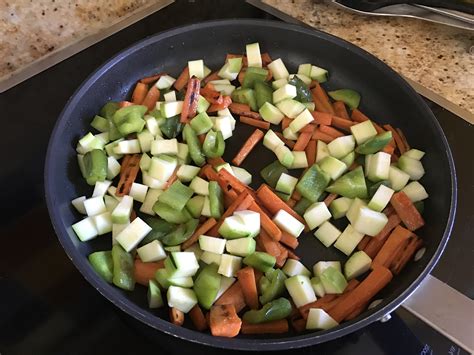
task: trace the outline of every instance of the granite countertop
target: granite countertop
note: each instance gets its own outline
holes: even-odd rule
[[[378,57],[406,78],[449,101],[460,108],[470,116],[474,115],[474,53],[472,48],[474,44],[474,33],[466,30],[462,30],[418,20],[406,18],[363,16],[349,13],[321,0],[262,0],[263,3],[272,7],[315,28],[342,38],[359,46]]]

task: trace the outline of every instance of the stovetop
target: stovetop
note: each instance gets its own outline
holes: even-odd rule
[[[274,18],[266,13],[242,1],[207,0],[203,1],[179,1],[129,27],[0,95],[3,134],[0,145],[4,158],[0,173],[1,184],[0,199],[4,203],[0,217],[0,239],[3,243],[0,263],[0,354],[129,354],[156,351],[166,354],[183,353],[197,353],[218,354],[224,350],[206,348],[183,341],[176,343],[167,336],[144,326],[117,309],[84,280],[63,251],[52,229],[44,200],[43,181],[44,158],[50,133],[63,106],[82,81],[102,63],[124,48],[145,37],[172,27],[199,21],[222,18]],[[452,235],[444,254],[432,274],[472,300],[474,293],[472,260],[473,250],[470,232],[474,226],[472,209],[474,173],[471,154],[474,129],[470,124],[429,101],[428,103],[444,130],[452,149],[458,176],[458,211]],[[285,354],[296,352],[304,354],[460,354],[467,353],[456,344],[403,308],[399,308],[386,323],[378,322],[345,337],[320,345],[297,351],[285,351]]]

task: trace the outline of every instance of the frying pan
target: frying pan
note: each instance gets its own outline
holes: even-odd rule
[[[437,121],[425,103],[403,79],[386,65],[365,51],[331,35],[294,25],[270,21],[238,19],[200,23],[175,29],[147,38],[123,51],[107,62],[88,78],[69,100],[59,118],[50,138],[45,167],[45,185],[47,202],[51,220],[63,248],[84,277],[105,297],[122,310],[142,322],[160,331],[181,339],[221,348],[247,350],[277,350],[308,346],[341,337],[376,321],[399,306],[416,288],[437,262],[446,244],[453,224],[456,205],[456,181],[454,165],[447,141]],[[88,264],[87,257],[93,251],[111,249],[111,242],[109,237],[99,237],[87,243],[80,242],[70,227],[81,218],[72,208],[70,201],[78,196],[91,194],[92,189],[85,184],[78,169],[74,147],[80,137],[89,131],[90,120],[107,100],[121,100],[129,95],[137,79],[158,72],[165,71],[177,77],[188,60],[203,59],[210,68],[217,69],[222,65],[226,53],[242,53],[246,44],[258,41],[263,51],[268,51],[273,58],[282,58],[291,72],[295,72],[299,63],[311,63],[329,69],[330,79],[327,84],[328,89],[353,88],[362,94],[361,110],[379,122],[388,123],[401,128],[414,146],[427,152],[423,162],[427,172],[422,181],[430,195],[425,207],[426,226],[418,232],[426,244],[426,253],[420,261],[410,263],[376,298],[384,300],[376,307],[363,313],[358,317],[331,330],[298,334],[286,334],[275,336],[241,336],[231,339],[215,337],[192,330],[192,326],[179,328],[168,322],[167,310],[148,310],[146,302],[146,290],[139,285],[133,293],[123,291],[104,282]],[[319,260],[346,260],[335,248],[325,248],[309,233],[300,237],[300,245],[297,252],[307,266]],[[242,165],[253,173],[255,186],[260,183],[258,171],[275,159],[271,152],[260,147]],[[244,125],[239,125],[233,136],[227,141],[226,160],[230,160],[253,129]]]

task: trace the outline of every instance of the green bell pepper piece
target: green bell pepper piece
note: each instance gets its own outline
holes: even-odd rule
[[[89,262],[97,274],[99,274],[107,283],[112,283],[113,279],[113,262],[112,255],[111,251],[100,251],[91,253],[88,257]]]
[[[302,216],[303,216],[307,209],[313,202],[305,198],[301,198],[296,204],[294,207],[295,212]]]
[[[163,297],[162,299],[161,291],[156,281],[152,280],[149,280],[147,296],[149,308],[159,308],[163,306],[164,306]]]
[[[109,139],[112,141],[114,141],[118,139],[123,137],[114,123],[112,118],[108,118],[109,130],[108,129],[109,135]]]
[[[193,196],[188,202],[187,201],[186,208],[193,218],[199,218],[201,215],[205,200],[205,196],[195,195],[197,196]]]
[[[364,199],[368,197],[367,188],[363,170],[361,166],[345,174],[339,178],[326,188],[326,191],[330,193],[335,193],[344,197],[353,198],[357,197],[361,199]]]
[[[210,181],[208,189],[209,191],[209,199],[211,216],[214,218],[220,218],[224,211],[224,197],[222,189],[216,181]]]
[[[197,227],[199,223],[199,219],[191,219],[184,224],[179,225],[175,230],[161,238],[162,243],[168,246],[175,246],[180,244],[184,242],[191,237]]]
[[[127,135],[131,133],[137,133],[142,131],[145,125],[145,122],[143,118],[147,110],[148,110],[146,106],[140,105],[132,105],[125,107],[121,108],[114,113],[113,118],[113,123],[117,126],[118,130],[123,136]]]
[[[307,170],[296,186],[297,191],[305,198],[313,202],[317,202],[319,197],[324,191],[330,181],[330,176],[325,172],[316,164],[314,164]]]
[[[275,191],[275,194],[281,198],[279,199],[281,199],[286,202],[287,200],[288,202],[291,197],[291,195],[278,191]]]
[[[206,157],[211,158],[215,158],[219,157],[223,155],[225,150],[225,141],[223,137],[222,132],[210,130],[207,134],[203,144],[203,152]]]
[[[163,237],[172,232],[177,226],[174,224],[168,222],[161,218],[157,217],[146,217],[145,221],[152,229],[146,236],[139,244],[139,246],[145,245],[155,240],[161,241]]]
[[[192,159],[196,165],[201,166],[205,163],[205,157],[202,151],[201,145],[196,133],[189,124],[186,124],[183,130],[183,136],[185,140],[188,145],[190,155]]]
[[[158,201],[166,204],[172,208],[176,210],[182,210],[186,204],[192,196],[194,192],[191,188],[183,184],[178,180],[177,180],[166,190],[158,196]]]
[[[170,223],[178,224],[185,223],[191,219],[192,217],[185,207],[181,210],[176,210],[161,201],[157,201],[153,207],[153,211],[160,217],[166,221]]]
[[[271,87],[266,83],[262,81],[259,81],[255,83],[255,88],[254,88],[257,105],[259,109],[268,101],[271,105],[273,102],[273,91]]]
[[[242,88],[254,88],[256,83],[259,82],[264,82],[268,74],[268,70],[267,70],[263,68],[252,67],[248,67],[245,73],[245,75],[244,80],[242,84]]]
[[[101,116],[97,115],[92,119],[91,126],[97,130],[101,132],[105,132],[109,131],[109,121],[105,118]]]
[[[359,93],[351,89],[338,89],[340,90],[330,91],[329,90],[328,94],[330,97],[336,101],[342,101],[348,105],[351,109],[357,108],[359,106],[361,97]]]
[[[180,116],[178,115],[176,116],[170,117],[166,119],[163,119],[163,121],[159,126],[160,129],[164,136],[170,139],[175,138],[182,132],[184,124],[180,123]]]
[[[313,99],[312,94],[309,88],[300,78],[295,75],[292,79],[289,80],[288,84],[292,85],[296,87],[297,96],[295,98],[296,101],[298,101],[302,103],[313,102]]]
[[[276,269],[270,272],[267,272],[268,276],[265,276],[269,282],[268,286],[262,290],[262,293],[259,299],[261,304],[265,304],[273,300],[283,294],[285,290],[285,285],[284,283],[287,278],[281,269]]]
[[[93,186],[98,181],[105,181],[107,174],[107,158],[106,154],[103,150],[95,149],[90,151],[85,154],[83,159],[84,169],[84,175],[88,184]]]
[[[213,125],[213,123],[206,112],[201,112],[193,118],[190,122],[191,127],[193,128],[197,135],[200,135],[206,133],[212,129]]]
[[[111,102],[107,102],[101,109],[99,113],[99,115],[108,119],[111,119],[115,113],[119,108],[119,104],[117,102],[109,101]]]
[[[258,286],[258,290],[261,295],[266,292],[266,290],[270,287],[271,283],[271,281],[264,275],[263,274],[259,281]]]
[[[358,146],[355,150],[357,153],[366,155],[369,154],[374,154],[382,149],[392,140],[392,134],[391,130],[386,132],[382,133],[375,136]]]
[[[278,160],[276,160],[261,170],[260,174],[267,184],[273,188],[275,188],[276,185],[282,173],[288,173],[288,169],[281,164]]]
[[[292,308],[291,303],[285,298],[281,297],[264,305],[260,310],[252,310],[248,311],[244,314],[242,319],[246,322],[256,324],[279,320],[286,318],[291,314]]]
[[[253,111],[257,111],[258,109],[257,100],[256,102],[255,94],[254,90],[253,90],[249,88],[242,88],[242,87],[233,91],[231,95],[232,101],[238,103],[246,104],[250,106]]]
[[[254,252],[243,259],[243,263],[254,268],[263,272],[265,272],[269,270],[274,266],[276,262],[276,258],[273,256],[267,253],[263,252]]]
[[[218,272],[218,264],[212,263],[203,268],[196,278],[194,282],[193,289],[195,293],[199,303],[204,309],[210,309],[215,299],[220,288],[221,280],[221,276]]]
[[[112,247],[112,251],[111,253],[113,261],[113,284],[122,289],[127,290],[133,290],[135,286],[134,271],[134,259],[132,255],[128,253],[118,244],[117,244]]]

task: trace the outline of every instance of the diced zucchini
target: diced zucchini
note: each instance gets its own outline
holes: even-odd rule
[[[208,251],[205,251],[201,254],[200,259],[201,261],[207,264],[216,263],[214,264],[220,265],[222,254],[213,253]]]
[[[203,179],[198,176],[195,176],[191,182],[189,186],[196,194],[204,196],[208,196],[209,194],[209,182]]]
[[[151,154],[155,156],[158,155],[162,154],[173,155],[177,155],[178,151],[178,143],[176,138],[172,138],[174,139],[163,139],[155,140],[151,142]]]
[[[282,58],[278,58],[267,65],[268,69],[272,70],[273,79],[278,80],[287,79],[289,75],[289,73],[285,65],[281,59]]]
[[[177,101],[176,96],[176,92],[173,90],[171,90],[163,95],[165,102],[170,102]]]
[[[275,134],[273,130],[269,129],[271,130],[268,130],[263,139],[263,145],[267,148],[274,152],[278,146],[280,146],[284,145],[284,142]]]
[[[292,176],[285,173],[282,173],[279,178],[276,185],[275,189],[278,191],[291,195],[293,192],[295,188],[298,181],[298,179]]]
[[[335,180],[342,176],[343,174],[347,169],[347,168],[346,164],[339,160],[331,156],[328,156],[322,160],[318,163],[322,170],[326,172],[331,178],[333,180]]]
[[[224,169],[230,173],[230,174],[234,175],[234,172],[232,168],[229,163],[223,163],[225,164],[221,164],[215,167],[215,170],[218,172],[223,169]]]
[[[147,294],[148,304],[149,308],[153,309],[162,307],[164,304],[163,299],[161,295],[161,291],[159,287],[157,282],[154,280],[149,280],[148,290]]]
[[[330,155],[338,159],[342,158],[354,150],[355,146],[355,141],[352,135],[345,136],[339,137],[330,142],[327,146]]]
[[[218,254],[223,254],[226,246],[226,240],[221,238],[213,237],[204,235],[200,235],[202,236],[199,236],[199,245],[201,250],[206,251],[212,252]]]
[[[375,211],[380,212],[387,206],[394,192],[394,190],[382,184],[378,187],[378,188],[376,192],[368,204],[368,207]]]
[[[192,61],[188,61],[189,77],[191,78],[194,76],[199,79],[203,79],[205,77],[204,70],[204,64],[203,60],[194,60]]]
[[[283,118],[284,118],[284,114],[275,106],[269,102],[265,102],[259,110],[259,112],[263,119],[266,121],[276,125],[280,124]]]
[[[290,169],[292,165],[294,160],[294,156],[292,152],[289,148],[284,145],[280,145],[275,149],[275,153],[280,163],[284,166]]]
[[[369,162],[368,166],[366,166],[366,171],[368,179],[374,182],[385,180],[389,180],[389,171],[390,167],[391,155],[384,152],[379,152],[373,155],[367,155]]]
[[[113,151],[115,155],[132,154],[140,153],[141,151],[140,143],[139,143],[138,139],[131,139],[129,140],[125,140],[117,142],[117,144],[113,147]]]
[[[141,218],[137,217],[116,237],[116,241],[125,249],[125,251],[129,252],[138,245],[138,243],[153,229],[149,225],[144,222]]]
[[[349,257],[344,266],[344,274],[348,280],[355,278],[362,275],[369,270],[371,266],[372,260],[364,251],[358,251]]]
[[[226,218],[220,227],[218,232],[222,236],[227,239],[236,239],[244,237],[248,237],[250,233],[248,227],[243,223],[242,219],[237,216],[231,216]]]
[[[159,196],[163,191],[164,190],[149,188],[144,201],[140,208],[140,212],[145,213],[151,215],[155,215],[155,212],[153,211],[153,207],[156,202],[157,201]]]
[[[207,197],[197,195],[197,196],[192,197],[186,204],[186,208],[192,216],[194,218],[199,218],[202,214],[203,209],[206,198]],[[207,208],[210,209],[210,207]]]
[[[153,262],[165,259],[166,257],[166,253],[161,242],[157,240],[153,240],[152,242],[148,243],[137,249],[137,252],[143,262]]]
[[[288,84],[288,81],[286,76],[285,78],[279,79],[272,82],[272,87],[275,91],[276,90],[280,88],[286,84]]]
[[[194,244],[188,248],[183,251],[188,252],[193,252],[195,255],[196,259],[201,259],[201,256],[203,252],[199,247],[198,243],[196,243]]]
[[[340,159],[348,168],[352,165],[355,159],[355,151],[351,152],[344,157]]]
[[[421,162],[420,161],[409,157],[405,155],[403,155],[399,158],[398,163],[398,167],[409,175],[411,180],[419,180],[424,175],[425,171]]]
[[[342,233],[337,240],[333,246],[338,249],[347,255],[350,255],[364,236],[364,234],[360,233],[353,228],[351,224],[349,224]]]
[[[169,286],[167,293],[167,299],[169,307],[173,307],[179,310],[184,313],[188,313],[198,302],[196,295],[193,290],[181,287],[175,286]]]
[[[242,60],[241,56],[236,58],[229,58],[222,68],[220,70],[218,73],[219,77],[230,80],[235,80],[237,77],[241,69],[242,65]]]
[[[259,43],[253,43],[251,44],[247,44],[246,47],[246,52],[248,67],[254,67],[261,68],[262,66],[261,52],[260,51]]]
[[[309,166],[308,163],[306,153],[303,151],[292,151],[294,159],[292,165],[290,169],[297,169],[306,168]]]
[[[72,205],[75,207],[78,212],[85,215],[87,213],[84,206],[84,202],[86,199],[86,197],[85,196],[81,196],[71,201]]]
[[[167,181],[171,177],[177,166],[177,159],[166,155],[161,155],[156,157],[152,157],[151,164],[148,173],[151,177],[161,181]]]
[[[113,210],[112,215],[112,220],[114,224],[124,224],[128,222],[130,217],[131,211],[133,207],[133,199],[131,196],[125,195],[115,209]]]
[[[226,249],[229,254],[245,257],[255,252],[256,244],[255,239],[246,237],[247,238],[242,238],[230,240],[226,240]]]
[[[300,261],[292,259],[287,259],[286,263],[285,264],[282,269],[283,272],[289,277],[295,276],[297,275],[301,275],[309,277],[311,276],[311,273]]]
[[[72,228],[80,240],[83,242],[90,240],[98,236],[98,232],[92,217],[88,217],[72,225]]]
[[[374,211],[367,207],[363,206],[359,210],[355,217],[355,219],[352,224],[355,230],[359,232],[370,236],[374,236],[378,234],[383,228],[388,221],[387,216],[383,213]]]
[[[403,155],[416,160],[421,160],[425,154],[426,153],[420,150],[412,148],[403,154]]]
[[[166,181],[162,181],[150,176],[146,171],[142,171],[142,180],[143,184],[147,186],[152,189],[163,189],[166,187],[167,183]]]
[[[157,122],[156,118],[150,115],[146,115],[144,118],[146,123],[146,129],[154,136],[162,136],[162,134]]]
[[[236,211],[234,212],[234,216],[239,218],[244,226],[246,226],[248,233],[249,237],[253,237],[257,236],[260,232],[260,214],[256,212],[249,210],[239,210],[241,211]]]
[[[353,200],[349,198],[343,197],[341,197],[336,199],[330,204],[329,209],[334,219],[338,219],[345,216],[351,205]]]
[[[220,131],[222,133],[224,140],[229,139],[232,135],[232,130],[233,132],[232,124],[233,118],[230,116],[220,116],[215,119],[214,128],[216,131]]]
[[[181,114],[182,109],[183,105],[183,101],[176,101],[172,102],[163,102],[161,105],[161,113],[164,118],[169,118]]]
[[[389,167],[389,175],[388,179],[389,179],[391,186],[393,190],[398,191],[402,190],[406,185],[410,179],[410,175],[409,175],[395,166],[393,165]]]
[[[374,126],[370,120],[368,120],[354,125],[350,127],[352,134],[354,137],[358,145],[362,144],[371,138],[376,136],[377,132]]]
[[[290,127],[288,127],[284,129],[282,133],[283,133],[283,137],[289,140],[293,140],[293,141],[297,140],[298,136],[297,132],[294,132],[292,128]]]
[[[306,109],[300,113],[289,125],[293,132],[298,132],[304,127],[308,124],[312,122],[314,119],[312,115],[308,109]]]
[[[199,113],[206,112],[210,105],[210,104],[204,97],[200,95],[198,101],[197,108],[197,112]]]
[[[313,265],[313,271],[314,275],[320,277],[324,270],[325,270],[330,267],[332,267],[339,271],[341,271],[341,263],[338,261],[320,261]]]
[[[315,329],[327,330],[335,327],[339,325],[331,316],[322,309],[318,308],[311,308],[309,311],[307,320],[306,325],[306,330],[317,330]]]
[[[229,277],[234,277],[236,274],[238,270],[240,270],[242,262],[242,258],[241,257],[228,254],[223,254],[221,258],[221,261],[219,266],[218,273],[224,276]]]
[[[296,117],[303,112],[306,108],[303,104],[297,101],[290,98],[289,99],[285,99],[277,103],[274,100],[274,102],[279,110],[286,116],[290,118],[294,118]],[[280,90],[282,89],[277,89]]]
[[[273,102],[276,104],[286,99],[292,99],[296,97],[297,95],[296,88],[294,85],[286,84],[285,85],[273,92]]]
[[[250,185],[252,181],[252,176],[248,171],[243,168],[234,166],[231,166],[233,173],[233,174],[238,180],[247,185]]]
[[[341,231],[334,226],[333,224],[328,221],[325,221],[325,222],[321,224],[319,228],[316,230],[314,234],[317,239],[321,241],[325,247],[330,247],[337,239],[341,234]]]
[[[329,90],[328,94],[331,98],[337,101],[342,101],[346,104],[352,109],[356,108],[359,106],[361,97],[359,93],[351,89],[338,89],[340,90],[330,91]]]
[[[316,202],[307,209],[303,216],[308,226],[311,230],[316,228],[326,221],[331,218],[331,214],[328,209],[324,202]]]
[[[357,198],[356,198],[352,200],[352,202],[349,208],[346,213],[346,216],[350,223],[354,223],[357,215],[360,208],[364,206],[367,206],[367,204],[364,200]]]
[[[300,74],[304,75],[308,77],[311,77],[311,69],[312,65],[308,63],[309,64],[301,64],[299,65],[297,73]]]
[[[196,258],[194,253],[190,252],[171,252],[171,259],[176,270],[173,270],[173,277],[183,277],[194,276],[199,268],[199,265]]]
[[[94,190],[92,196],[93,197],[101,197],[105,195],[108,189],[112,183],[112,181],[106,180],[102,181],[98,181],[95,183]]]
[[[318,81],[320,83],[326,82],[328,78],[328,72],[327,70],[313,65],[311,68],[311,70],[310,75],[311,79]]]
[[[101,196],[93,197],[86,199],[83,203],[84,207],[88,216],[92,216],[106,212],[108,212],[107,211],[102,194]]]
[[[341,294],[347,286],[347,282],[344,276],[341,271],[331,266],[323,271],[320,276],[321,281],[327,294]]]
[[[319,277],[318,276],[314,276],[316,277],[311,278],[311,284],[315,293],[317,297],[323,297],[326,293],[323,285]]]
[[[301,275],[297,275],[289,278],[285,280],[285,285],[294,303],[297,308],[301,307],[316,300],[316,297],[310,281],[309,277]]]
[[[176,79],[168,75],[162,75],[155,84],[157,88],[161,90],[170,88],[174,83],[176,80]]]
[[[115,178],[120,172],[121,166],[117,159],[112,156],[109,156],[107,159],[107,174],[106,178],[109,180],[111,180]]]
[[[145,200],[148,189],[148,186],[138,183],[133,183],[129,193],[130,196],[135,200],[143,203]]]
[[[413,181],[406,186],[400,191],[402,191],[408,196],[413,203],[424,200],[425,199],[429,197],[429,196],[424,187],[417,181]]]
[[[317,141],[317,146],[316,163],[318,163],[330,155],[327,144],[324,142],[320,140]]]
[[[305,226],[299,221],[287,212],[284,210],[279,210],[273,218],[274,223],[283,230],[287,232],[297,238],[303,231]]]

